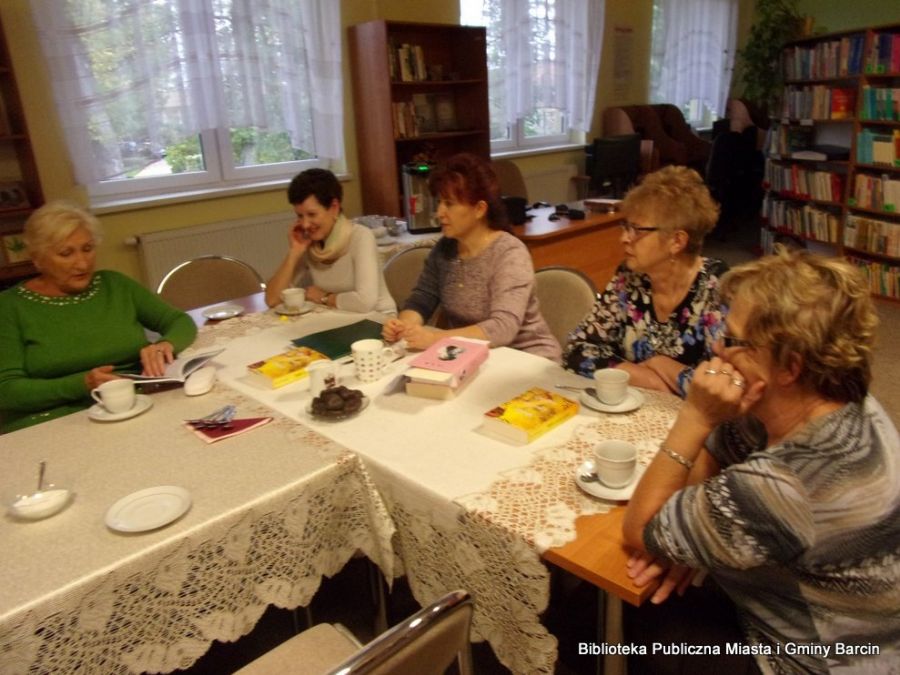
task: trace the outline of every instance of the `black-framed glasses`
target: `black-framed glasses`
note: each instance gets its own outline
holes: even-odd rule
[[[639,232],[641,236],[646,233],[657,231],[661,228],[655,227],[645,227],[636,225],[629,221],[625,221],[620,224],[623,232],[631,238],[635,237]]]
[[[730,335],[728,332],[727,324],[719,334],[719,338],[722,342],[725,348],[741,347],[746,348],[753,347],[753,344],[748,340]]]

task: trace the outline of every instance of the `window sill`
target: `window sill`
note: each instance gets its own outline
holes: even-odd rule
[[[135,211],[155,207],[210,200],[270,191],[284,190],[289,184],[292,177],[237,185],[205,188],[174,193],[148,195],[123,198],[107,197],[96,198],[91,200],[91,209],[94,214],[99,215],[121,212]],[[338,181],[347,182],[351,180],[352,176],[346,173],[336,174]]]
[[[571,151],[576,151],[583,152],[585,145],[581,143],[567,143],[561,145],[537,147],[533,148],[519,148],[514,150],[494,152],[491,153],[491,157],[497,159],[509,159],[528,156],[533,156]]]

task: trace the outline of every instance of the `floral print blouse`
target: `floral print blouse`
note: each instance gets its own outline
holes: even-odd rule
[[[719,298],[719,279],[728,268],[724,262],[712,258],[703,258],[703,264],[686,296],[670,315],[661,320],[655,315],[650,280],[646,275],[629,270],[625,264],[621,264],[589,314],[569,337],[562,360],[567,369],[591,378],[595,370],[613,366],[622,361],[640,363],[655,355],[665,355],[687,366],[678,377],[679,393],[684,397],[686,387],[693,375],[693,367],[712,355],[712,346],[723,326],[726,311]]]

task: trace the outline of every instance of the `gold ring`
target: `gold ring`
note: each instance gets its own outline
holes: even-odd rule
[[[728,371],[722,370],[718,373],[729,377],[733,376],[732,375],[732,371]]]

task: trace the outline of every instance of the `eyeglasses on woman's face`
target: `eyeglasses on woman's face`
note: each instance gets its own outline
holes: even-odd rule
[[[721,340],[723,347],[728,348],[738,347],[749,348],[754,346],[749,340],[730,335],[728,326],[725,325],[719,335],[719,340]]]
[[[623,221],[621,224],[622,232],[631,239],[638,239],[651,232],[657,231],[661,228],[657,227],[641,226],[629,221]]]

